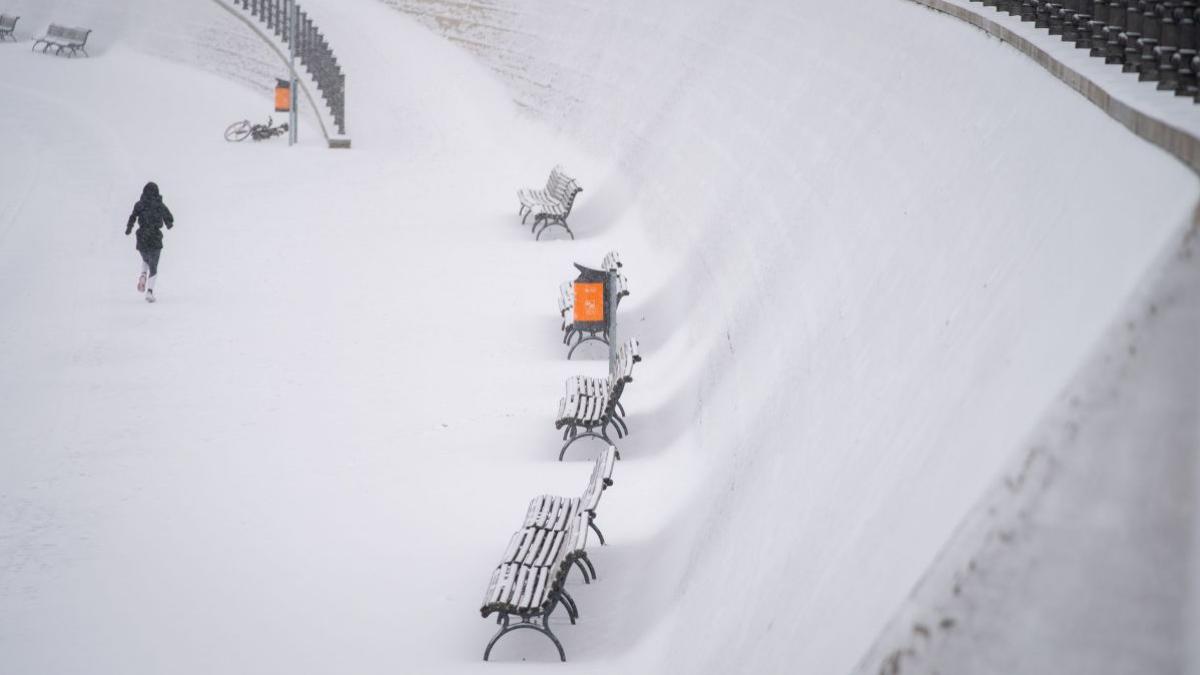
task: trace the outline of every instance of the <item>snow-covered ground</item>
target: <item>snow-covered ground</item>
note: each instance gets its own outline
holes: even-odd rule
[[[18,673],[529,672],[521,662],[556,660],[540,635],[506,637],[485,667],[477,659],[493,628],[476,614],[485,581],[532,495],[582,490],[588,462],[557,463],[552,413],[564,376],[604,364],[565,362],[554,305],[557,284],[613,247],[621,251],[632,285],[621,330],[641,338],[646,357],[626,400],[632,431],[600,515],[611,545],[593,553],[602,579],[576,593],[584,620],[560,630],[573,672],[849,672],[962,519],[1079,367],[1166,245],[1184,228],[1197,195],[1195,176],[1131,135],[1016,52],[906,2],[762,2],[750,10],[717,2],[495,3],[472,55],[377,0],[307,0],[349,75],[351,152],[328,152],[311,132],[300,147],[225,144],[220,133],[231,120],[268,115],[269,99],[211,46],[243,44],[237,24],[210,2],[15,1],[25,35],[49,19],[98,27],[95,59],[67,61],[0,44],[0,318],[0,671]],[[564,162],[586,188],[573,221],[580,241],[533,242],[514,216],[514,188],[539,182],[553,163]],[[167,235],[157,305],[145,305],[133,288],[139,260],[121,229],[143,181],[157,180],[180,225]],[[450,16],[461,3],[424,3]]]

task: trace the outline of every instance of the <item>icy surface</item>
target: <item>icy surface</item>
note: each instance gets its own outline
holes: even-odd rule
[[[627,400],[632,431],[601,509],[611,545],[594,553],[601,581],[578,591],[582,625],[561,627],[570,672],[849,672],[959,522],[1079,366],[1188,213],[1197,195],[1195,177],[1115,124],[1023,57],[959,24],[903,2],[762,2],[751,12],[716,2],[503,3],[490,6],[474,50],[492,69],[376,0],[309,0],[305,5],[328,35],[349,75],[352,152],[327,152],[309,132],[302,148],[225,144],[220,131],[232,120],[267,116],[269,99],[213,65],[206,47],[170,57],[149,36],[175,34],[198,46],[244,39],[215,6],[171,0],[147,10],[95,0],[52,3],[60,22],[119,26],[91,61],[30,55],[27,44],[0,45],[0,127],[8,144],[0,175],[0,662],[18,673],[411,672],[528,672],[520,660],[553,661],[553,650],[537,635],[507,638],[486,667],[477,661],[493,627],[475,613],[489,572],[532,495],[581,491],[588,464],[557,464],[552,412],[564,376],[603,365],[565,363],[558,341],[554,296],[572,261],[594,262],[619,247],[633,287],[621,324],[647,351]],[[552,164],[564,161],[586,188],[573,219],[580,241],[535,243],[515,223],[513,189],[542,181]],[[157,305],[147,307],[133,290],[138,261],[121,228],[143,181],[157,179],[180,224],[167,235]],[[430,3],[435,16],[463,5]]]

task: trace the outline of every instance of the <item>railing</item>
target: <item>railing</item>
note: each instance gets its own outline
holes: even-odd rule
[[[263,23],[285,44],[290,45],[293,38],[289,17],[296,12],[295,53],[300,62],[313,77],[322,96],[329,107],[339,134],[345,135],[345,77],[329,44],[304,10],[293,0],[233,0],[234,5],[241,7]]]
[[[1155,82],[1157,89],[1200,102],[1200,56],[1197,51],[1200,46],[1200,8],[1194,0],[1150,2],[1146,0],[1061,0],[1054,2],[1039,0],[971,0],[1031,22],[1081,49],[1089,49],[1091,56],[1104,59],[1107,64],[1120,65],[1126,73],[1136,73],[1141,81]]]

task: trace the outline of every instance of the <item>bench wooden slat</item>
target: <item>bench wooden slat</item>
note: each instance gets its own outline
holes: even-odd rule
[[[524,566],[520,568],[519,577],[519,586],[522,590],[516,603],[517,607],[524,608],[532,607],[539,603],[534,603],[537,597],[537,592],[544,587],[544,577],[540,569]]]
[[[564,541],[562,533],[556,532],[547,532],[542,547],[533,559],[531,564],[541,567],[549,566],[558,555],[560,551]]]

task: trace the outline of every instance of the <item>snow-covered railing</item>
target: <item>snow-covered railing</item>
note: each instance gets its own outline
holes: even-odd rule
[[[308,70],[330,110],[338,135],[344,136],[346,132],[345,115],[345,76],[327,41],[304,10],[293,0],[232,0],[233,5],[247,12],[264,24],[277,38],[290,47],[293,38],[289,17],[296,11],[295,52],[301,64]]]

